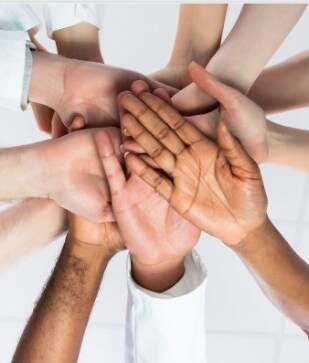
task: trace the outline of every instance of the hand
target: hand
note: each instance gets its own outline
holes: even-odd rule
[[[116,155],[109,134],[99,133],[96,138],[104,169],[109,183],[114,214],[126,246],[131,251],[133,273],[136,281],[148,289],[163,291],[175,284],[182,275],[184,271],[183,261],[185,256],[196,244],[200,235],[200,231],[184,219],[161,197],[137,175],[133,174],[126,178]],[[146,283],[147,274],[152,277]]]
[[[190,75],[194,81],[204,93],[213,97],[220,103],[219,107],[207,113],[188,117],[186,119],[201,131],[205,135],[215,140],[216,136],[216,125],[219,119],[222,119],[232,134],[237,137],[248,154],[258,163],[269,162],[271,155],[271,137],[267,129],[267,121],[263,110],[240,92],[223,84],[202,68],[193,62],[189,68]],[[143,91],[148,91],[147,86],[139,84],[139,87],[136,86],[137,82],[132,84],[132,91],[137,94]],[[175,106],[174,97],[170,100],[165,93],[165,100]],[[138,92],[134,91],[138,87]]]
[[[253,230],[257,228],[265,221],[266,215],[267,200],[259,169],[255,162],[247,155],[239,143],[231,135],[221,119],[217,126],[217,136],[218,146],[189,123],[173,108],[161,99],[149,93],[141,93],[138,98],[127,92],[121,98],[121,105],[131,114],[123,117],[122,123],[126,133],[133,137],[148,154],[163,170],[170,178],[166,177],[150,167],[142,159],[135,155],[129,154],[126,159],[127,164],[133,172],[139,176],[155,189],[161,196],[165,198],[178,213],[199,228],[234,246],[238,244]]]
[[[43,163],[43,170],[47,171],[47,175],[42,174],[41,188],[36,188],[43,191],[44,195],[53,199],[64,208],[87,219],[92,222],[97,222],[110,221],[114,220],[113,214],[109,203],[110,197],[105,174],[100,161],[95,141],[96,136],[102,134],[110,135],[115,152],[121,158],[120,148],[121,138],[120,130],[115,128],[108,128],[106,129],[96,129],[77,131],[63,137],[38,144],[36,148],[37,154],[41,163]]]
[[[64,58],[59,56],[38,52],[33,52],[33,69],[29,93],[29,100],[35,102],[48,106],[56,111],[67,128],[70,128],[73,121],[76,115],[82,116],[84,123],[83,127],[115,126],[119,125],[119,119],[117,103],[117,96],[121,91],[129,89],[132,82],[138,79],[147,80],[152,89],[160,85],[156,82],[148,79],[144,76],[136,72],[131,71],[96,63]]]
[[[267,137],[267,122],[264,111],[260,107],[237,90],[227,86],[218,80],[196,63],[192,63],[189,70],[192,78],[196,85],[206,94],[210,95],[220,103],[218,116],[218,120],[222,119],[232,134],[237,137],[249,155],[258,163],[266,162],[269,157],[269,147]],[[203,116],[199,116],[190,118],[191,122],[197,122],[198,118],[200,123]],[[212,120],[214,111],[205,115],[206,121],[210,114],[212,114]]]
[[[104,247],[105,250],[109,252],[108,255],[113,255],[122,250],[126,248],[124,244],[118,228],[117,223],[113,222],[96,223],[92,223],[76,215],[69,213],[69,239],[73,241],[81,244],[90,246],[91,245]]]

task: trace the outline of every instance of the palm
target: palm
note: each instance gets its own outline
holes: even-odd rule
[[[242,180],[222,175],[219,175],[220,171],[220,150],[216,145],[208,140],[204,140],[194,144],[183,151],[177,158],[175,169],[172,176],[174,181],[174,186],[170,200],[171,205],[184,217],[196,225],[196,226],[221,239],[227,242],[233,235],[235,240],[239,240],[241,233],[245,226],[248,213],[254,214],[255,204],[258,200],[258,197],[263,190],[260,186],[260,180],[255,180],[253,174],[251,180],[243,182]]]
[[[140,176],[168,201],[175,210],[181,215],[199,228],[231,244],[239,243],[246,234],[249,228],[254,228],[265,218],[266,202],[266,196],[258,167],[228,131],[221,120],[217,127],[217,136],[218,146],[187,121],[174,109],[161,99],[149,93],[142,93],[138,98],[130,94],[123,95],[120,100],[123,107],[130,113],[123,115],[122,122],[125,129],[166,174],[169,178],[159,173],[143,160],[135,155],[131,154],[127,157],[127,163],[134,172]]]
[[[173,209],[169,205],[169,203],[160,196],[140,178],[133,174],[128,180],[123,188],[120,192],[112,197],[113,210],[122,236],[124,236],[126,245],[133,255],[136,254],[144,256],[148,263],[155,263],[169,257],[177,255],[184,255],[193,248],[199,237],[200,231],[190,223],[184,219]]]

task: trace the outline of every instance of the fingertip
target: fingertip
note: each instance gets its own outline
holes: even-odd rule
[[[77,115],[73,120],[69,128],[69,132],[71,132],[85,128],[85,124],[86,124],[84,117],[80,115]]]
[[[163,88],[158,88],[153,91],[153,93],[154,95],[162,99],[167,102],[167,103],[172,104],[172,101],[170,96],[168,92]]]
[[[137,80],[133,82],[131,86],[131,90],[135,95],[139,95],[142,92],[149,92],[150,90],[150,88],[147,82],[143,80]]]

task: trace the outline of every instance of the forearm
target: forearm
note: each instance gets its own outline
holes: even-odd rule
[[[100,48],[99,33],[99,29],[93,25],[83,22],[78,24],[65,28],[58,30],[53,33],[53,36],[56,42],[58,54],[66,57],[88,61],[93,61],[103,63],[103,59]]]
[[[40,157],[39,152],[38,145],[44,143],[38,143],[36,144],[0,149],[0,200],[8,200],[25,198],[30,197],[48,197],[47,193],[44,186],[46,182],[43,182],[44,176],[49,175]]]
[[[23,333],[12,362],[44,362],[48,363],[77,362],[83,336],[99,287],[103,273],[111,257],[111,252],[104,247],[87,244],[77,241],[70,240],[70,236],[68,236],[54,271]]]
[[[267,126],[268,132],[269,158],[269,162],[277,164],[291,167],[302,170],[309,173],[309,159],[303,156],[309,154],[309,130],[298,129],[284,126],[270,121],[268,121]]]
[[[34,252],[40,248],[46,245],[61,235],[67,228],[67,213],[54,202],[50,200],[36,199],[29,199],[23,201],[12,207],[0,213],[0,247],[1,251],[0,258],[0,271],[4,271],[26,256]]]
[[[237,21],[230,33],[218,51],[207,65],[207,69],[223,82],[240,90],[245,93],[247,93],[269,60],[294,26],[299,19],[305,9],[306,5],[302,4],[293,5],[245,4]]]
[[[305,51],[283,62],[271,67],[265,69],[256,80],[248,95],[253,100],[263,108],[266,113],[271,114],[269,113],[283,112],[291,109],[309,106],[309,51]]]
[[[220,46],[225,17],[227,8],[227,4],[205,4],[201,5],[193,4],[181,4],[180,9],[178,27],[174,47],[169,64],[171,66],[188,66],[190,62],[194,60],[205,66]]]
[[[268,219],[263,226],[250,234],[247,237],[239,246],[234,249],[252,274],[268,298],[282,311],[304,330],[309,332],[309,292],[308,288],[309,280],[309,267],[293,250]]]

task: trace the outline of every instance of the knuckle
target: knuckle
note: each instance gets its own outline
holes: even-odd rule
[[[173,129],[176,131],[180,129],[184,126],[185,122],[185,119],[183,117],[179,115],[173,124]]]
[[[151,158],[155,158],[161,155],[163,151],[163,147],[160,145],[156,146],[155,148],[149,152],[149,155]]]
[[[161,140],[168,136],[169,132],[170,132],[168,127],[162,127],[159,131],[158,129],[157,136],[156,134],[157,139]]]

